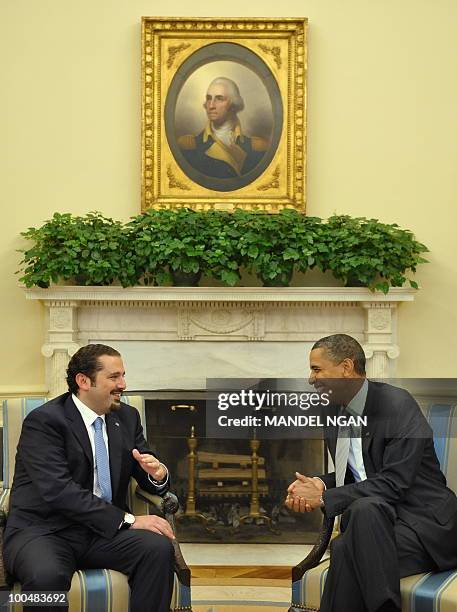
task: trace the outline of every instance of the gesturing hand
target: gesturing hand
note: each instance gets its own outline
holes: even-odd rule
[[[150,454],[145,453],[145,454],[140,453],[137,449],[133,449],[132,454],[135,459],[139,464],[145,472],[151,476],[153,480],[159,482],[165,478],[167,473],[165,467],[161,464],[157,458]]]
[[[156,515],[143,515],[135,517],[135,521],[130,528],[133,529],[142,529],[152,531],[159,534],[163,535],[173,540],[175,539],[173,532],[169,523],[164,519]]]

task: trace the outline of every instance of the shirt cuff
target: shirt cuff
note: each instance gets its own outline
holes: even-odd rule
[[[319,480],[324,486],[324,491],[328,490],[327,489],[325,482],[320,478],[318,477],[312,477],[315,479]]]
[[[160,489],[164,488],[168,483],[169,479],[169,474],[168,469],[164,464],[160,462],[160,465],[166,470],[166,474],[165,478],[160,481],[156,481],[152,479],[150,475],[148,473],[148,479],[152,485],[153,484],[156,488]]]

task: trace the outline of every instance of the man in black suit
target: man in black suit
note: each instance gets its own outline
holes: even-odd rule
[[[101,344],[92,344],[81,348],[71,359],[66,373],[69,392],[50,401],[31,412],[24,421],[17,451],[10,510],[5,533],[4,556],[7,569],[21,584],[23,591],[69,591],[73,571],[85,568],[109,568],[127,574],[131,590],[130,612],[169,612],[172,591],[174,554],[172,544],[173,534],[168,522],[157,516],[132,516],[127,506],[126,499],[130,478],[134,477],[142,488],[154,494],[166,492],[168,485],[168,470],[147,447],[137,410],[121,402],[121,394],[126,388],[124,367],[120,354],[112,348]]]
[[[321,612],[397,612],[401,610],[400,577],[431,570],[457,568],[457,497],[447,486],[434,449],[432,431],[416,402],[407,391],[382,383],[368,382],[365,376],[365,355],[359,343],[349,335],[337,334],[315,342],[310,354],[311,382],[319,392],[332,390],[337,401],[349,414],[366,416],[368,424],[352,435],[343,470],[339,469],[337,446],[343,447],[335,432],[327,432],[326,443],[335,464],[335,472],[311,478],[296,473],[297,479],[288,488],[286,507],[298,512],[311,511],[320,507],[330,517],[341,515],[340,534],[331,543],[330,566],[321,603]],[[337,483],[338,472],[342,474],[341,483]]]

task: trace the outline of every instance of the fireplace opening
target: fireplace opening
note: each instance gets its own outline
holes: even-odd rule
[[[314,543],[322,518],[320,511],[301,514],[291,512],[284,507],[287,487],[295,478],[295,470],[310,476],[324,472],[324,453],[322,440],[260,440],[214,439],[207,437],[205,429],[207,402],[207,391],[183,390],[155,390],[141,393],[145,396],[147,431],[147,437],[151,447],[168,466],[171,476],[171,489],[178,495],[181,507],[176,519],[179,541],[205,543],[227,541],[243,543]]]

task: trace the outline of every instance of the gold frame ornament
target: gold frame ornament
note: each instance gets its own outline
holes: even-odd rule
[[[275,212],[287,206],[304,211],[306,202],[306,128],[307,18],[172,18],[142,17],[142,208],[187,206],[195,210],[253,208]],[[230,86],[230,136],[225,136],[222,128],[213,119],[207,104],[213,80],[219,80],[226,89]],[[234,112],[236,94],[241,101]]]

